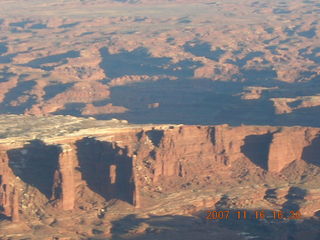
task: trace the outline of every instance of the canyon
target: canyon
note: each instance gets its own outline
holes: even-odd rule
[[[172,1],[125,1],[73,0],[46,2],[17,0],[13,1],[3,0],[0,12],[0,114],[23,114],[41,116],[57,115],[90,116],[104,120],[115,118],[125,119],[133,123],[143,124],[152,123],[161,124],[172,123],[217,125],[226,123],[233,125],[296,125],[320,127],[319,120],[319,4],[315,1],[269,1],[261,4],[253,0],[229,1],[213,1],[205,0],[198,2],[186,0]]]
[[[0,240],[164,240],[212,240],[283,240],[320,240],[320,76],[320,4],[315,0],[270,0],[261,2],[254,0],[58,0],[47,1],[33,0],[0,0]],[[208,218],[208,212],[219,214],[213,219]]]
[[[316,226],[320,208],[320,192],[318,186],[320,175],[320,129],[309,127],[244,126],[214,125],[210,126],[192,125],[134,125],[121,120],[100,121],[89,118],[78,118],[70,116],[37,117],[18,115],[5,115],[0,117],[1,127],[0,207],[2,214],[0,228],[4,239],[18,239],[22,236],[32,239],[72,239],[108,239],[122,239],[145,236],[148,240],[154,234],[160,237],[168,231],[149,226],[145,221],[156,216],[164,218],[171,216],[190,216],[189,220],[196,221],[200,229],[207,228],[205,216],[200,213],[206,209],[244,209],[251,211],[262,209],[269,211],[281,210],[286,212],[299,210],[304,217],[298,221],[314,221]],[[131,231],[117,230],[117,221],[121,221],[121,215],[141,222]],[[246,239],[238,230],[230,229],[227,224],[219,227],[225,236],[220,239]],[[274,230],[275,239],[283,239],[278,236],[279,231]],[[205,240],[205,232],[197,232]],[[216,230],[218,223],[213,226],[212,235]],[[300,229],[295,234],[303,234]],[[260,233],[261,240],[265,233]],[[20,132],[27,127],[28,131]]]

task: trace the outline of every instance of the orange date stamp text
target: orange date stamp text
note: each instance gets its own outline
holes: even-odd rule
[[[243,210],[215,210],[209,211],[208,209],[206,217],[207,220],[227,220],[231,219],[242,220],[254,220],[252,219],[260,220],[264,219],[283,220],[287,219],[292,220],[302,219],[302,214],[298,211],[293,211],[271,210],[255,210],[251,211]]]

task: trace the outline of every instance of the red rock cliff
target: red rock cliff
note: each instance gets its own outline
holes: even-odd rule
[[[315,128],[293,127],[243,126],[233,127],[226,125],[218,126],[161,126],[127,129],[102,134],[98,134],[83,138],[79,137],[51,141],[49,145],[42,145],[45,149],[41,156],[41,161],[46,161],[47,154],[55,148],[59,148],[60,152],[54,151],[58,160],[48,158],[47,161],[53,161],[53,167],[47,169],[49,181],[45,181],[46,185],[36,182],[36,176],[23,175],[19,176],[19,171],[13,171],[16,175],[41,191],[48,194],[49,200],[54,200],[61,209],[72,210],[81,200],[86,193],[92,192],[99,195],[105,200],[118,199],[125,201],[138,207],[143,207],[145,203],[144,197],[146,192],[170,189],[170,186],[178,186],[192,182],[205,185],[209,181],[213,182],[226,181],[234,176],[240,176],[240,169],[247,169],[254,173],[259,169],[260,173],[274,172],[279,173],[295,161],[318,165],[316,152],[320,145],[318,138],[320,130]],[[12,192],[10,181],[14,177],[10,168],[16,167],[20,155],[14,160],[16,164],[10,164],[6,153],[3,149],[0,158],[0,204],[5,215],[10,216],[13,208],[10,198]],[[21,168],[28,164],[35,157],[29,157]]]

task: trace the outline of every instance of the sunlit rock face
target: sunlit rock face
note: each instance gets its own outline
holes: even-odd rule
[[[67,235],[87,228],[94,227],[78,216],[85,215],[100,222],[107,230],[113,226],[109,221],[116,221],[120,215],[141,214],[149,213],[158,215],[177,214],[184,215],[200,213],[207,208],[249,209],[263,209],[289,211],[303,211],[304,218],[313,216],[317,214],[319,203],[318,183],[320,174],[319,161],[319,137],[320,129],[309,127],[240,126],[218,125],[203,126],[195,125],[154,125],[135,125],[122,120],[101,121],[90,118],[78,118],[70,116],[39,117],[16,115],[2,115],[0,119],[0,145],[1,149],[0,188],[0,211],[3,224],[18,224],[28,234],[33,232],[25,224],[33,225],[36,220],[45,226],[52,226]],[[111,230],[104,232],[105,236],[113,235]],[[18,233],[20,229],[8,228],[12,232]],[[22,132],[26,127],[28,131]]]
[[[46,198],[60,208],[66,210],[74,209],[82,195],[84,190],[93,192],[99,195],[106,201],[113,199],[119,199],[134,205],[143,206],[143,198],[139,195],[144,191],[152,191],[159,187],[171,192],[170,185],[174,189],[180,184],[196,181],[200,184],[208,182],[216,183],[220,177],[226,180],[234,178],[235,166],[248,169],[248,175],[273,174],[280,174],[291,166],[293,162],[318,166],[319,128],[293,127],[246,126],[232,127],[227,125],[207,126],[165,125],[130,125],[126,123],[122,124],[118,121],[100,121],[85,119],[70,118],[68,123],[68,117],[56,117],[55,125],[60,127],[60,133],[54,131],[52,137],[46,130],[46,123],[30,130],[26,136],[17,136],[19,123],[14,131],[5,133],[9,136],[2,140],[1,180],[3,196],[1,201],[5,212],[9,212],[4,206],[10,203],[6,200],[7,192],[13,191],[15,175],[22,182],[35,188]],[[42,121],[49,118],[20,117],[26,123],[34,121]],[[77,125],[82,126],[83,122],[94,127],[73,130]],[[36,131],[40,139],[29,140],[32,131]],[[12,138],[20,141],[15,144],[11,144]],[[69,124],[74,121],[74,128]]]

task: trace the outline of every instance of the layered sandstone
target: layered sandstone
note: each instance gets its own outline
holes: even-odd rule
[[[11,216],[13,208],[12,198],[13,190],[12,192],[12,187],[13,175],[8,165],[8,161],[9,161],[6,153],[5,150],[1,150],[0,173],[0,204],[2,208],[3,213],[7,216]]]
[[[58,186],[60,189],[62,196],[61,195],[62,201],[62,208],[65,210],[70,210],[74,208],[75,197],[74,190],[75,192],[74,173],[74,165],[77,157],[76,156],[75,150],[73,145],[63,145],[62,150],[62,151],[59,156],[59,177],[62,178],[58,180],[60,184],[60,186]],[[58,181],[56,180],[53,182],[55,183]]]
[[[317,150],[319,146],[318,136],[320,132],[318,128],[294,127],[244,126],[232,127],[227,125],[211,126],[157,125],[145,126],[122,124],[118,121],[100,121],[62,117],[56,117],[55,125],[59,127],[59,131],[50,136],[50,131],[46,124],[39,118],[16,116],[27,124],[31,121],[39,121],[40,130],[31,128],[27,135],[18,137],[19,125],[14,129],[3,129],[7,137],[1,140],[2,149],[0,174],[1,178],[1,206],[5,215],[17,221],[18,186],[25,184],[34,187],[58,208],[65,210],[72,210],[82,205],[84,201],[83,196],[90,193],[98,195],[107,201],[114,199],[119,199],[140,208],[150,207],[150,197],[152,192],[170,193],[175,189],[196,184],[202,186],[232,181],[266,174],[271,178],[275,174],[283,174],[294,169],[293,162],[297,166],[305,164],[316,167],[319,163],[317,159]],[[88,128],[74,129],[77,125],[82,126],[93,126]],[[241,177],[241,171],[248,171],[246,178]],[[200,205],[194,201],[195,205],[206,207],[206,203]],[[38,170],[44,173],[37,176]],[[35,136],[31,133],[38,130]],[[38,138],[32,140],[31,135]],[[257,182],[266,181],[261,178]],[[2,120],[5,127],[5,120]],[[16,181],[15,176],[19,177]]]
[[[319,139],[320,129],[307,127],[234,126],[224,125],[201,126],[189,125],[135,125],[119,120],[104,121],[66,116],[42,117],[7,115],[0,118],[1,126],[0,204],[1,214],[19,226],[24,223],[55,226],[67,235],[66,229],[71,229],[75,232],[82,231],[91,225],[80,219],[78,214],[102,221],[106,229],[110,227],[110,218],[117,219],[120,214],[154,214],[158,215],[175,214],[194,214],[207,208],[250,209],[264,209],[290,211],[300,209],[304,218],[317,214],[319,204],[318,183],[320,174],[319,165]],[[56,220],[62,225],[55,225]],[[106,232],[106,237],[111,235]]]

